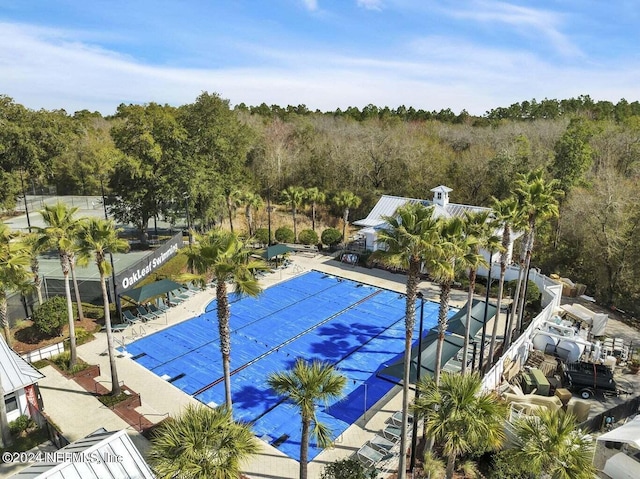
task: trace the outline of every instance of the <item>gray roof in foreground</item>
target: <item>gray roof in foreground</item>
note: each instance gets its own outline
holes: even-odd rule
[[[62,459],[62,461],[35,463],[10,477],[18,479],[151,479],[155,477],[128,435],[126,430],[111,432],[101,429],[51,454],[57,459]]]
[[[33,367],[26,361],[22,358],[8,346],[4,339],[0,338],[0,377],[5,395],[35,383],[45,376]]]

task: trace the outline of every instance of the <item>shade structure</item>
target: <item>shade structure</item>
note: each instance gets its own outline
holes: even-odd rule
[[[470,327],[470,338],[474,338],[479,331],[481,330],[484,323],[486,302],[479,300],[474,300],[472,304]],[[464,336],[465,332],[468,303],[453,316],[449,320],[447,330],[449,332],[457,335]],[[486,316],[486,322],[490,321],[495,316],[497,308],[489,303],[487,307]]]
[[[157,281],[122,293],[118,296],[130,299],[137,303],[141,303],[151,298],[153,298],[184,287],[184,286],[174,281],[168,279],[164,279],[159,281]]]
[[[438,338],[438,333],[436,329],[431,329],[422,341],[421,368],[421,377],[431,377],[435,375],[436,354]],[[463,338],[458,336],[447,333],[444,340],[442,351],[442,359],[441,363],[443,366],[463,348],[464,342]],[[403,380],[404,372],[404,357],[402,357],[392,364],[380,370],[377,375]],[[417,345],[412,348],[411,354],[410,377],[409,382],[415,384],[417,379],[418,361],[418,347]]]
[[[268,247],[262,254],[261,256],[267,260],[270,260],[275,257],[280,256],[289,252],[294,251],[294,249],[286,245],[282,244],[277,244]]]

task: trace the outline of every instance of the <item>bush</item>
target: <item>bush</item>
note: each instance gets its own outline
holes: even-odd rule
[[[255,233],[254,237],[257,242],[262,244],[265,245],[270,243],[269,238],[269,230],[266,228],[258,228]]]
[[[9,427],[11,434],[16,435],[35,427],[35,422],[29,417],[25,415],[21,415],[15,420],[9,423]]]
[[[70,356],[70,351],[66,351],[49,359],[54,364],[61,370],[69,374],[74,374],[87,368],[88,366],[87,364],[80,360],[79,359],[73,368],[69,368]]]
[[[326,245],[333,246],[337,245],[342,239],[342,233],[338,229],[334,228],[327,228],[322,232],[321,237],[322,243]]]
[[[275,232],[275,238],[277,242],[284,243],[293,243],[295,240],[294,231],[287,227],[279,227]]]
[[[93,339],[94,339],[94,337],[92,333],[88,331],[81,327],[76,327],[75,330],[76,342],[77,346],[81,345]]]
[[[314,230],[310,229],[305,229],[300,232],[298,238],[299,242],[305,245],[314,245],[318,243],[319,239],[318,234]]]
[[[541,298],[541,293],[538,287],[535,282],[529,280],[527,289],[526,298],[526,306],[538,306]],[[517,280],[511,280],[513,281],[506,282],[504,286],[504,290],[510,292],[510,294],[515,294]]]
[[[377,475],[376,470],[368,471],[357,459],[347,458],[348,459],[338,460],[325,466],[321,475],[321,479],[372,479],[378,476]]]
[[[530,468],[528,464],[524,464],[516,460],[514,454],[514,450],[503,450],[493,455],[491,468],[490,468],[488,476],[491,479],[527,479],[533,477],[529,472]]]
[[[67,308],[67,303],[65,298],[61,297],[54,297],[42,303],[34,311],[32,317],[36,330],[44,336],[51,337],[61,335],[64,324],[68,323]]]

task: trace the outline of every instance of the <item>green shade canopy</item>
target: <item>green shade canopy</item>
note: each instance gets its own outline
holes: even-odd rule
[[[270,260],[275,257],[280,256],[289,252],[294,251],[294,249],[286,245],[282,244],[275,244],[277,245],[270,246],[263,252],[261,256],[267,260]]]
[[[484,323],[485,311],[485,302],[480,300],[474,300],[471,311],[470,338],[474,338],[478,332],[482,327]],[[447,331],[464,337],[468,303],[448,320],[448,324]],[[486,320],[488,322],[495,316],[497,308],[489,303],[487,307]]]
[[[436,354],[438,334],[436,329],[431,329],[422,341],[421,370],[421,378],[433,376],[435,372]],[[463,348],[464,342],[463,338],[458,336],[452,335],[447,333],[444,340],[442,352],[442,364],[443,366]],[[404,371],[404,357],[394,363],[380,370],[377,375],[391,377],[397,379],[402,382]],[[415,384],[417,379],[418,347],[417,345],[412,348],[411,354],[410,377],[409,382]]]
[[[168,279],[162,279],[164,280],[157,281],[119,294],[120,297],[127,298],[137,303],[142,303],[147,300],[184,287],[183,285]]]

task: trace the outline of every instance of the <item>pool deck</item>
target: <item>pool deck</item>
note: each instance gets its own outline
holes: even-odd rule
[[[144,455],[150,445],[146,439],[74,382],[63,377],[50,366],[42,370],[46,377],[39,382],[46,412],[61,429],[64,436],[71,441],[79,439],[102,427],[112,430],[127,428],[134,442]],[[140,394],[142,405],[135,409],[153,423],[159,422],[169,415],[176,415],[189,403],[199,404],[196,400],[127,357],[123,356],[117,359],[119,379],[131,389]],[[384,427],[392,414],[401,409],[401,387],[395,386],[389,393],[337,439],[334,447],[325,450],[309,463],[309,479],[319,478],[322,470],[327,464],[350,456]],[[276,270],[261,279],[262,286],[266,288],[312,269],[383,288],[400,292],[405,292],[406,276],[381,270],[358,267],[331,261],[329,256],[317,255],[313,257],[299,254],[290,256],[294,263],[286,269]],[[123,332],[114,333],[119,346],[128,344],[143,335],[152,333],[200,314],[211,300],[215,298],[215,289],[209,288],[168,311],[163,318],[139,325],[130,326]],[[243,467],[243,471],[249,478],[297,478],[299,473],[299,463],[268,444],[260,441],[262,448],[261,453]],[[100,365],[101,375],[97,380],[109,387],[110,379],[105,333],[97,333],[97,339],[78,348],[78,354],[87,363]],[[439,288],[436,284],[424,281],[418,285],[427,300],[439,301]],[[451,307],[461,307],[466,303],[467,293],[455,289],[451,296]]]

